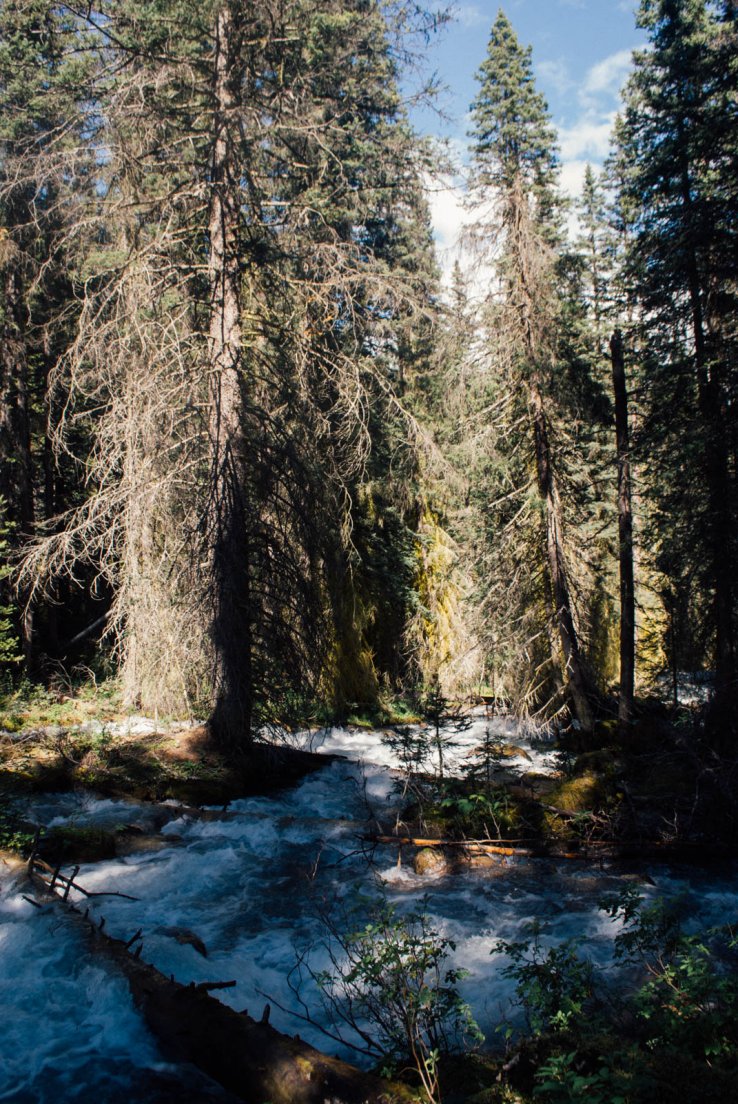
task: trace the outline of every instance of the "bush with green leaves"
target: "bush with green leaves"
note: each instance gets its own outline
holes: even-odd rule
[[[387,1074],[409,1066],[414,1070],[429,1101],[439,1100],[439,1059],[482,1041],[482,1036],[467,1004],[459,994],[458,985],[467,972],[448,964],[449,955],[455,950],[455,943],[436,929],[424,907],[405,916],[385,900],[373,906],[368,917],[357,927],[339,928],[332,919],[325,919],[328,936],[324,944],[330,960],[330,968],[314,972],[302,958],[297,969],[301,979],[292,988],[298,992],[304,967],[317,983],[326,1015],[332,1026],[323,1033],[375,1059]]]
[[[446,795],[440,799],[438,806],[443,815],[451,819],[451,828],[463,836],[483,836],[490,839],[502,839],[516,826],[518,818],[517,810],[508,792],[503,788],[482,792],[470,792],[467,785],[462,784],[457,787],[451,786],[446,787]]]
[[[535,1075],[534,1097],[544,1101],[548,1104],[628,1104],[628,1097],[623,1094],[622,1078],[605,1063],[599,1064],[597,1068],[587,1071],[578,1051],[551,1054],[538,1068]]]
[[[647,902],[633,887],[602,903],[607,912],[624,926],[614,942],[617,960],[645,969],[646,979],[633,995],[632,1004],[640,1025],[644,1044],[649,1049],[674,1050],[710,1064],[722,1058],[738,1063],[738,931],[732,926],[715,927],[697,932],[686,931],[684,906],[681,900]]]
[[[621,928],[614,940],[615,960],[623,969],[612,985],[597,974],[582,952],[583,940],[572,940],[544,948],[540,925],[533,924],[529,941],[498,942],[492,951],[508,954],[510,962],[503,972],[517,982],[517,998],[526,1015],[529,1033],[535,1040],[534,1098],[548,1104],[661,1104],[662,1100],[677,1099],[683,1104],[726,1099],[726,1086],[738,1084],[738,936],[730,925],[699,932],[687,930],[683,901],[646,900],[636,887],[629,887],[600,905]],[[518,1039],[522,1049],[534,1043]]]
[[[593,998],[594,982],[592,964],[579,955],[580,940],[570,940],[548,947],[543,947],[541,922],[533,921],[529,926],[530,938],[522,941],[498,941],[491,952],[505,954],[511,961],[502,971],[503,976],[515,979],[517,1000],[524,1010],[529,1031],[535,1035],[567,1029],[578,1022],[588,1001]]]

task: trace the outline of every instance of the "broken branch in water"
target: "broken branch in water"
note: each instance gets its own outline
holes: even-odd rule
[[[30,874],[37,874],[40,878],[39,868],[51,875],[51,882],[46,884],[50,890],[54,890],[57,884],[65,887],[63,900],[67,900],[70,889],[74,889],[87,898],[110,897],[117,897],[136,902],[140,898],[116,891],[88,891],[74,880],[80,868],[76,866],[71,879],[60,873],[60,863],[56,868],[52,868],[49,864],[34,855],[30,858],[28,868]]]

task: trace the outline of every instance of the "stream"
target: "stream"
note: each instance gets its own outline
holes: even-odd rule
[[[315,969],[327,965],[321,912],[336,916],[359,899],[385,896],[401,910],[427,909],[437,930],[457,944],[453,963],[470,972],[460,988],[490,1044],[495,1044],[497,1024],[510,1013],[513,983],[500,975],[504,960],[490,951],[496,940],[520,938],[531,919],[542,921],[547,942],[584,935],[589,956],[603,969],[610,968],[616,925],[596,906],[599,899],[637,877],[648,895],[685,894],[696,924],[722,924],[738,916],[738,882],[734,872],[652,866],[634,873],[615,866],[541,859],[502,859],[490,868],[449,875],[417,876],[409,863],[397,866],[397,847],[377,847],[372,860],[358,839],[374,819],[391,820],[398,806],[396,762],[378,732],[333,730],[311,736],[312,749],[337,756],[290,791],[232,802],[225,812],[172,818],[159,829],[158,849],[135,851],[123,858],[82,866],[77,879],[88,891],[114,891],[138,898],[97,897],[90,904],[95,915],[105,915],[108,933],[124,940],[143,929],[143,958],[181,981],[237,981],[236,987],[218,992],[219,1000],[258,1018],[268,1000],[274,1026],[360,1065],[357,1055],[283,1009],[300,1010],[288,981],[298,954],[312,945]],[[82,927],[55,904],[38,909],[23,898],[11,876],[0,869],[0,996],[4,1019],[0,1055],[0,1101],[35,1104],[96,1101],[106,1104],[231,1101],[232,1097],[196,1070],[167,1062],[134,1006],[125,979],[90,951]],[[24,815],[42,825],[124,826],[152,832],[152,806],[73,793],[40,795],[23,806]],[[553,771],[553,750],[528,743],[510,720],[478,718],[448,754],[447,770],[456,769],[490,724],[524,749],[528,757],[512,761],[522,770]],[[326,1023],[315,986],[309,980],[303,994],[315,1021]]]

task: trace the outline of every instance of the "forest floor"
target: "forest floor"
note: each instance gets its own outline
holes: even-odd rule
[[[268,793],[293,784],[326,764],[326,756],[287,746],[258,743],[237,755],[227,755],[215,748],[205,725],[194,722],[150,719],[125,713],[107,688],[100,692],[83,691],[80,695],[53,695],[42,692],[6,699],[5,709],[0,709],[0,848],[21,853],[27,852],[31,839],[28,828],[7,810],[13,799],[34,794],[85,791],[104,797],[149,803],[161,809],[160,823],[170,820],[176,807],[225,806],[236,798]],[[126,840],[104,830],[67,831],[47,834],[43,848],[48,859],[94,861],[126,852]]]

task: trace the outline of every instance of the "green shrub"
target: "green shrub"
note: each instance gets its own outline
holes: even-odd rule
[[[447,965],[448,956],[455,948],[453,941],[441,935],[431,923],[425,909],[403,916],[385,901],[372,909],[369,920],[353,930],[338,931],[332,922],[328,924],[331,969],[311,974],[320,988],[326,1010],[336,1026],[337,1036],[355,1046],[341,1031],[345,1026],[362,1041],[356,1048],[376,1058],[387,1073],[411,1063],[430,1102],[439,1100],[439,1059],[471,1043],[481,1041],[482,1035],[457,987],[466,972]]]

